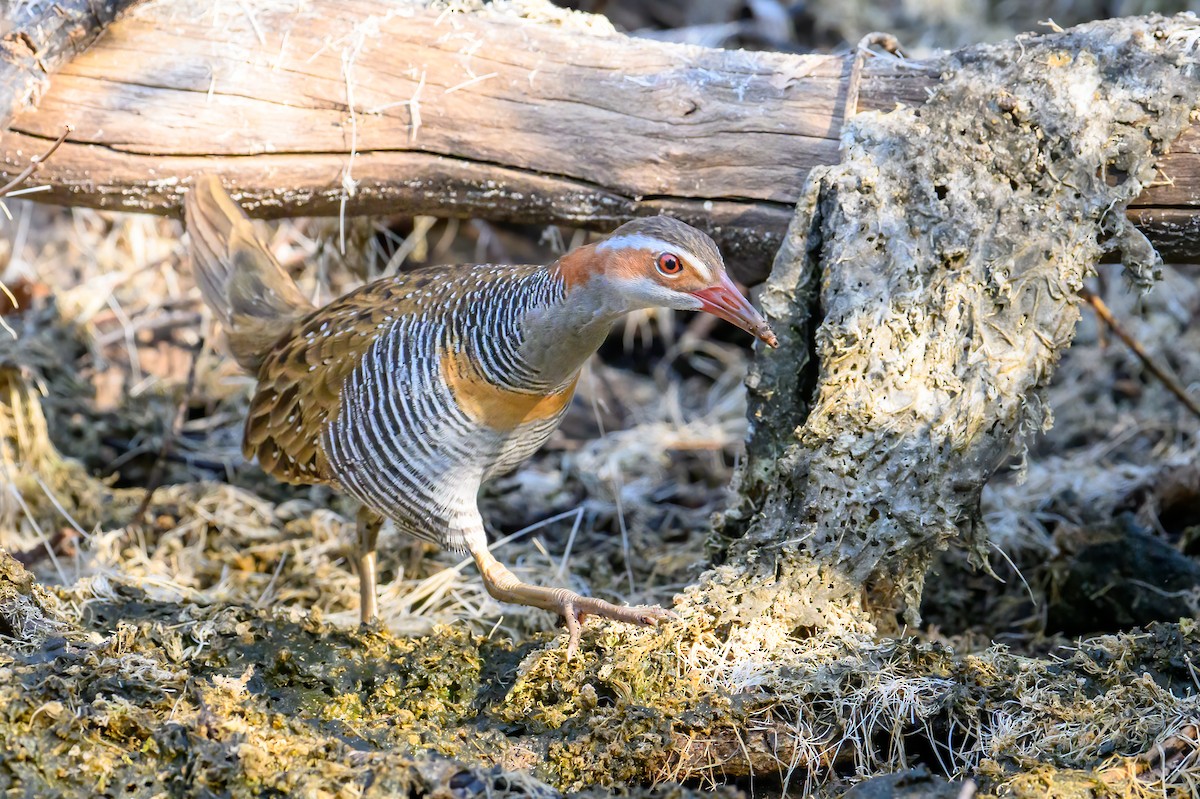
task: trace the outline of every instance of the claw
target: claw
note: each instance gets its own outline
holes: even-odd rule
[[[569,663],[577,652],[581,641],[583,613],[576,611],[573,602],[566,602],[561,610],[569,635],[568,645],[566,653],[566,661]]]
[[[662,608],[657,606],[645,606],[637,609],[643,611],[638,620],[638,623],[645,626],[657,626],[659,622],[667,620],[679,620],[682,618],[678,614],[671,610]]]
[[[645,626],[656,626],[663,621],[680,619],[679,615],[670,610],[655,606],[640,606],[628,607],[618,606],[598,599],[573,594],[563,599],[558,609],[563,618],[569,634],[566,655],[568,663],[578,651],[581,640],[583,619],[590,615]]]

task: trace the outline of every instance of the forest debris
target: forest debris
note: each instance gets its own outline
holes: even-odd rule
[[[794,772],[795,785],[812,780],[812,766],[837,762],[861,775],[903,767],[906,746],[933,746],[949,771],[979,769],[993,792],[1026,779],[1023,764],[1054,761],[1066,775],[1075,769],[1097,781],[1115,754],[1134,763],[1149,741],[1162,740],[1166,753],[1181,748],[1170,741],[1186,734],[1175,722],[1198,711],[1189,664],[1200,658],[1200,635],[1190,622],[1084,641],[1055,662],[1020,657],[999,646],[968,656],[910,639],[853,647],[826,637],[797,643],[788,682],[729,684],[730,693],[713,693],[702,681],[704,643],[714,642],[699,624],[676,629],[666,648],[649,635],[634,650],[611,631],[588,630],[594,644],[569,666],[560,652],[468,635],[460,628],[437,627],[426,638],[406,640],[364,629],[339,629],[292,608],[272,612],[156,600],[128,584],[96,580],[60,592],[59,644],[43,655],[16,658],[0,643],[0,737],[31,748],[47,738],[72,744],[39,750],[38,772],[11,758],[0,760],[0,786],[44,786],[48,765],[68,792],[96,786],[99,771],[116,769],[93,795],[150,795],[161,780],[199,779],[228,789],[255,784],[292,794],[331,784],[395,778],[401,763],[418,774],[467,772],[487,784],[518,762],[534,773],[504,777],[513,790],[562,791],[643,780]],[[1186,785],[1185,757],[1168,756],[1134,771],[1149,785]],[[681,771],[674,759],[690,752],[715,756],[701,766]],[[798,711],[788,720],[774,714],[784,696]],[[744,664],[734,660],[725,669],[732,679]]]
[[[1165,781],[1188,771],[1193,772],[1192,779],[1200,781],[1200,762],[1200,729],[1196,723],[1185,723],[1176,731],[1157,742],[1152,748],[1138,756],[1133,764],[1140,778],[1148,782],[1157,781]],[[1195,781],[1190,784],[1193,789],[1200,786],[1200,782]]]
[[[78,532],[70,527],[61,527],[43,544],[34,547],[26,551],[12,553],[12,558],[26,568],[30,567],[48,557],[63,557],[72,558],[78,556],[77,541],[79,536]]]
[[[20,311],[27,307],[36,300],[45,300],[51,296],[51,289],[47,284],[22,278],[11,285],[0,284],[0,316],[10,315]],[[11,337],[16,338],[15,332]]]
[[[32,575],[10,555],[0,549],[0,644],[7,641],[19,651],[31,651],[41,646],[49,636],[62,633],[67,627],[53,613],[55,601],[46,589],[36,583]],[[5,657],[0,653],[0,665]]]
[[[1104,322],[1142,362],[1148,370],[1166,386],[1185,406],[1195,417],[1200,418],[1200,405],[1186,391],[1169,371],[1154,360],[1145,349],[1116,319],[1102,299],[1084,286],[1078,292]]]
[[[1093,634],[1145,626],[1154,621],[1172,621],[1200,616],[1200,565],[1157,536],[1118,521],[1109,529],[1060,527],[1055,539],[1062,556],[1048,566],[1051,576],[1046,624],[1048,629],[1070,636]]]
[[[1147,527],[1161,531],[1180,543],[1188,553],[1193,553],[1200,536],[1200,463],[1193,461],[1177,465],[1168,465],[1158,471],[1152,479],[1128,489],[1121,498],[1118,506],[1123,510],[1133,510],[1139,522]]]
[[[186,379],[178,407],[163,435],[161,444],[151,468],[149,481],[145,487],[145,494],[133,515],[134,523],[140,524],[144,521],[146,512],[149,507],[155,492],[161,485],[163,478],[163,462],[172,454],[194,392],[199,357],[205,346],[203,340],[198,349],[192,352]]]
[[[55,152],[73,130],[73,125],[64,125],[63,133],[40,155],[36,155],[30,158],[28,166],[20,172],[7,183],[0,188],[0,198],[10,195],[15,191],[39,169]]]
[[[931,773],[927,767],[917,767],[895,773],[872,778],[858,784],[844,794],[842,799],[970,799],[974,794],[974,784],[969,781],[964,783],[948,781]]]

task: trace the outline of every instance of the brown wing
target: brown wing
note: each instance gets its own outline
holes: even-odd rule
[[[451,293],[462,288],[462,282],[450,279],[453,268],[433,268],[378,281],[358,289],[305,316],[294,325],[292,335],[282,340],[265,358],[258,372],[258,386],[250,407],[244,431],[243,451],[248,460],[256,456],[263,470],[282,481],[295,484],[336,483],[323,450],[322,436],[328,423],[340,413],[342,387],[373,344],[402,315],[442,311]]]

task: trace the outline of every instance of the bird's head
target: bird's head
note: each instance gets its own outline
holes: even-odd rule
[[[652,307],[706,311],[747,331],[772,347],[778,346],[776,338],[763,317],[746,299],[727,275],[720,252],[711,238],[699,230],[666,215],[638,219],[621,226],[602,242],[571,252],[559,262],[569,284],[585,283],[609,296],[622,311],[630,311]]]

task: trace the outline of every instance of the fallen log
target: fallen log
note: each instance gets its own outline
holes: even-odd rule
[[[138,0],[30,0],[10,4],[0,12],[0,126],[7,125],[18,111],[35,107],[40,96],[45,90],[51,73],[62,64],[86,50],[109,23]]]
[[[70,122],[76,129],[38,179],[49,186],[37,199],[64,204],[174,214],[193,174],[219,172],[253,214],[268,217],[398,212],[610,228],[634,216],[666,211],[711,230],[741,279],[754,283],[765,277],[809,169],[837,161],[849,61],[843,57],[717,50],[630,38],[616,34],[599,18],[545,7],[534,20],[486,7],[466,15],[382,0],[314,0],[298,10],[265,0],[209,4],[159,0],[140,7],[112,25],[91,50],[63,67],[36,111],[20,114],[0,137],[2,174],[15,174]],[[1131,204],[1130,214],[1167,260],[1200,260],[1200,244],[1192,231],[1200,204],[1200,133],[1194,125],[1159,162],[1161,178]],[[949,61],[909,62],[877,57],[866,64],[859,109],[922,105]]]

